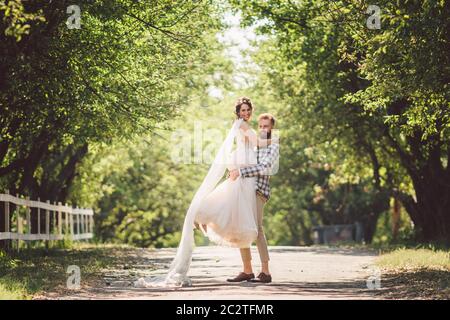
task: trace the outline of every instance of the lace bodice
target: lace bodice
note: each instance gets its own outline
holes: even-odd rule
[[[229,162],[228,167],[229,170],[253,165],[257,164],[256,147],[256,133],[253,129],[249,129],[246,131],[240,129],[236,136],[236,146],[235,150],[231,153]]]

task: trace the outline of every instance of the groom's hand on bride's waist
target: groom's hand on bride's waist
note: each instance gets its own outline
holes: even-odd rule
[[[231,170],[230,173],[230,178],[232,181],[236,180],[239,176],[240,175],[239,170],[235,169],[233,170]]]

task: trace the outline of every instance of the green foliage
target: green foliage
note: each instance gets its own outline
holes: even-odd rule
[[[177,237],[182,225],[182,219],[193,194],[194,185],[199,180],[190,178],[192,170],[187,166],[173,164],[165,145],[177,142],[167,141],[154,137],[153,143],[146,143],[143,139],[138,141],[133,145],[123,145],[114,152],[110,149],[108,151],[110,160],[117,161],[114,155],[119,154],[125,155],[124,162],[117,163],[123,168],[108,173],[101,181],[102,196],[99,200],[98,209],[101,213],[97,219],[98,236],[104,240],[116,240],[141,246],[154,246],[159,247],[175,243],[170,238]]]
[[[252,58],[258,67],[248,65],[238,70],[223,54],[223,45],[215,38],[222,28],[221,15],[229,6],[208,1],[185,2],[161,1],[81,1],[81,29],[67,29],[66,2],[18,1],[0,1],[0,178],[0,188],[43,199],[62,201],[93,208],[97,214],[96,233],[99,241],[115,241],[144,246],[173,246],[177,244],[185,211],[207,168],[205,164],[186,165],[174,162],[171,156],[185,144],[186,135],[170,136],[173,130],[194,131],[195,121],[201,122],[204,129],[228,129],[231,121],[233,97],[246,94],[255,102],[254,128],[257,113],[269,111],[277,115],[281,138],[280,172],[272,178],[272,199],[266,207],[266,231],[271,244],[311,244],[311,227],[320,224],[364,222],[367,242],[371,240],[376,226],[375,243],[389,242],[389,198],[394,197],[402,202],[409,218],[402,217],[401,241],[408,238],[411,224],[423,240],[450,240],[450,221],[447,205],[450,198],[450,115],[448,77],[450,64],[448,52],[449,7],[445,1],[380,1],[376,4],[381,8],[381,29],[367,29],[367,3],[353,0],[261,1],[230,1],[231,8],[242,13],[243,25],[257,24],[256,30],[266,38],[257,42]],[[238,88],[232,84],[235,73],[246,72],[251,86]],[[206,93],[213,85],[222,89],[226,96],[222,101],[212,100]],[[214,146],[214,133],[210,134],[207,147]]]
[[[381,215],[377,223],[376,230],[372,244],[375,246],[381,247],[385,245],[395,244],[398,245],[411,245],[415,243],[414,238],[414,234],[413,225],[411,220],[403,208],[400,212],[400,216],[398,224],[398,232],[396,240],[393,237],[392,226],[393,228],[392,216],[392,212],[386,212]]]
[[[7,31],[9,20],[3,20],[0,38],[2,54],[0,60],[0,135],[0,187],[36,198],[64,201],[68,198],[68,191],[77,173],[77,166],[96,143],[109,143],[116,137],[125,138],[151,131],[163,126],[162,122],[175,116],[190,97],[192,90],[207,86],[209,78],[201,76],[210,71],[212,58],[219,44],[212,38],[220,27],[220,21],[214,16],[215,6],[207,2],[175,4],[168,2],[138,2],[125,1],[83,1],[79,4],[81,8],[81,29],[69,29],[66,25],[66,4],[62,1],[48,2],[28,1],[22,6],[10,1],[7,6],[17,8],[7,14],[22,15],[30,20],[29,12],[38,12],[44,19],[22,34],[20,44]]]
[[[73,188],[72,197],[86,206],[93,207],[96,214],[96,233],[98,240],[132,244],[143,247],[174,247],[178,245],[184,219],[187,209],[209,166],[207,155],[214,155],[231,123],[232,103],[228,100],[219,103],[213,99],[205,101],[209,107],[200,107],[196,101],[186,108],[184,115],[171,121],[172,130],[139,136],[130,141],[116,141],[110,146],[100,147],[85,160]],[[194,143],[203,143],[203,161],[195,162]],[[189,154],[188,163],[181,162],[176,156],[185,151]],[[206,239],[198,232],[196,244],[205,244]],[[200,142],[194,142],[199,127]]]
[[[42,10],[38,10],[37,12],[33,13],[29,13],[25,12],[24,7],[22,0],[7,0],[9,1],[2,0],[0,3],[0,12],[2,16],[3,23],[2,30],[4,27],[4,35],[14,37],[18,42],[22,39],[23,35],[29,34],[31,26],[31,23],[45,22],[45,17],[42,16]]]
[[[288,145],[301,141],[314,154],[319,163],[333,166],[336,181],[348,182],[371,181],[375,189],[401,200],[422,239],[449,239],[450,227],[446,205],[450,196],[448,181],[450,176],[449,161],[450,143],[448,129],[450,124],[448,76],[449,70],[448,39],[445,35],[449,25],[449,8],[444,1],[383,1],[376,3],[381,9],[381,29],[372,30],[366,27],[367,3],[358,1],[328,1],[314,0],[297,2],[248,0],[250,1],[231,1],[235,9],[241,11],[244,25],[259,24],[257,30],[268,37],[254,57],[260,68],[261,87],[279,96],[280,116],[288,119],[282,126],[298,131],[283,141]]]

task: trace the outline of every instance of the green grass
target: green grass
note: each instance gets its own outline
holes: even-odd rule
[[[420,249],[413,249],[401,248],[381,255],[377,262],[378,266],[393,269],[401,269],[414,270],[419,269],[444,270],[450,271],[450,251],[427,249],[422,248]]]
[[[17,283],[9,281],[6,279],[1,279],[0,286],[0,300],[18,300],[29,299],[30,297],[27,293],[26,289],[21,285]]]
[[[53,248],[49,250],[42,248],[25,249],[7,254],[0,252],[0,299],[31,299],[47,292],[57,292],[64,294],[67,290],[66,285],[68,276],[66,272],[69,265],[76,265],[80,267],[81,273],[82,286],[95,286],[98,281],[103,281],[104,272],[114,273],[116,269],[127,268],[137,260],[136,249],[122,245],[104,245],[79,243],[68,249]]]
[[[445,249],[441,250],[431,247],[429,248],[399,248],[384,253],[379,256],[376,263],[381,270],[381,283],[382,289],[379,294],[384,298],[391,299],[450,299],[450,251]]]
[[[354,249],[370,250],[375,252],[379,255],[376,260],[376,265],[380,268],[381,274],[381,290],[377,291],[376,295],[383,299],[441,299],[450,300],[450,249],[446,246],[441,244],[425,243],[416,243],[412,242],[407,244],[401,243],[394,244],[390,243],[378,243],[369,245],[354,243],[340,243],[328,246],[332,247]]]

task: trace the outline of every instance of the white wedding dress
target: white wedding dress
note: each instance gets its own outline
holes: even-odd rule
[[[220,184],[203,200],[196,217],[196,222],[202,225],[207,225],[207,230],[203,232],[211,241],[219,245],[242,248],[248,248],[257,237],[256,210],[256,196],[255,189],[256,177],[242,179],[240,177],[234,181],[227,179]],[[236,149],[230,154],[227,168],[230,170],[257,164],[257,159],[252,140],[245,137],[251,135],[256,137],[256,133],[251,129],[245,132],[241,129],[236,133]]]
[[[175,257],[166,275],[138,279],[134,284],[137,287],[168,287],[191,286],[191,280],[187,276],[192,258],[192,253],[195,245],[194,240],[194,223],[204,224],[208,226],[205,234],[212,241],[221,245],[236,247],[248,247],[257,237],[255,178],[239,178],[234,181],[227,179],[219,184],[227,170],[256,164],[257,160],[255,151],[256,137],[255,131],[251,129],[244,131],[240,129],[243,119],[237,119],[234,123],[218,152],[205,178],[193,198],[185,217],[180,243]],[[236,141],[236,147],[233,151],[234,141]]]

